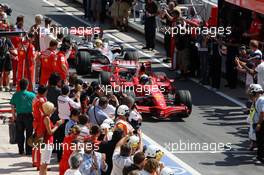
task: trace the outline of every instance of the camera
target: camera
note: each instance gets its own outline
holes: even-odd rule
[[[0,5],[4,10],[5,13],[9,16],[11,16],[12,10],[9,6],[10,5],[4,4],[0,4]]]
[[[160,5],[160,9],[164,11],[164,10],[168,9],[168,6],[166,2],[161,2]]]
[[[7,8],[5,11],[5,13],[9,16],[11,16],[12,10],[11,8]]]
[[[164,11],[164,10],[168,9],[168,5],[166,1],[167,0],[160,0],[159,2],[159,6],[160,10]]]

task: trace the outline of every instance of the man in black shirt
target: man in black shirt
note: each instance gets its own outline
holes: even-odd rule
[[[156,20],[155,18],[158,11],[158,8],[156,4],[153,0],[147,0],[147,2],[145,8],[145,26],[144,31],[145,29],[145,34],[146,46],[141,49],[145,49],[152,50],[155,48],[155,42],[156,24]]]
[[[98,152],[107,154],[106,155],[106,162],[108,166],[107,171],[102,173],[103,175],[107,175],[111,174],[112,169],[113,165],[112,158],[116,145],[122,138],[124,133],[123,134],[123,130],[118,128],[113,133],[112,140],[106,142],[104,141],[100,143]]]
[[[47,96],[47,100],[54,104],[55,108],[56,106],[56,111],[52,114],[51,119],[52,123],[55,124],[56,124],[57,121],[61,119],[59,118],[58,113],[58,107],[57,100],[60,95],[61,95],[61,91],[60,87],[62,82],[60,75],[57,73],[52,73],[49,79],[48,91]],[[59,150],[57,149],[60,142],[60,133],[65,131],[61,128],[59,128],[54,134],[54,151],[55,153],[56,151],[58,160],[60,159],[61,154]]]
[[[166,61],[171,60],[170,58],[171,56],[171,33],[167,31],[164,28],[164,46],[166,53]],[[163,15],[162,13],[161,18],[166,20],[166,22],[165,27],[169,29],[169,28],[173,27],[173,23],[171,19],[166,15],[165,11],[164,9]],[[170,16],[173,16],[174,10],[173,10],[176,6],[174,2],[172,1],[170,2],[169,2],[167,11]]]
[[[143,169],[145,162],[146,157],[145,156],[143,152],[139,152],[135,154],[133,158],[133,164],[129,166],[125,167],[124,167],[123,171],[123,175],[128,175],[131,171],[138,170],[139,170],[139,171]]]
[[[58,106],[57,102],[58,98],[61,94],[61,89],[60,89],[62,81],[60,75],[57,73],[52,73],[49,79],[48,91],[47,96],[47,100],[53,103],[56,108],[56,111],[52,114],[51,119],[51,120],[54,124],[59,120],[58,113],[58,109],[57,111]]]

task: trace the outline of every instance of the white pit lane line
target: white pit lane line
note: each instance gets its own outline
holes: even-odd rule
[[[200,173],[190,166],[174,155],[159,144],[158,143],[147,136],[143,134],[145,140],[150,143],[153,144],[158,145],[161,149],[167,156],[168,157],[180,165],[194,175],[201,175]],[[66,11],[52,3],[47,0],[41,0],[44,2],[49,5],[66,14],[83,23],[89,26],[90,24],[86,21],[76,16],[72,13]],[[123,45],[127,46],[126,47],[135,49],[141,54],[152,59],[154,61],[159,63],[165,67],[167,68],[171,67],[169,65],[162,62],[156,58],[152,58],[154,57],[150,55],[146,53],[145,53],[138,49],[134,47],[129,44],[124,43]],[[246,106],[237,100],[227,95],[226,95],[219,91],[213,91],[214,92],[219,95],[228,100],[242,107],[244,107]],[[118,42],[122,42],[123,44],[123,41],[116,37],[111,34],[106,33],[106,37],[107,36],[114,39]],[[202,86],[204,87],[211,91],[211,88],[207,86]],[[192,79],[191,78],[192,81],[197,82],[196,80]]]

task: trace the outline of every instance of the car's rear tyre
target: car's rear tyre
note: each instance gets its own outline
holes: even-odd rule
[[[189,111],[190,112],[183,113],[185,114],[180,114],[180,116],[184,118],[189,117],[190,113],[191,115],[192,107],[192,100],[190,91],[186,90],[178,90],[180,91],[176,91],[175,105],[179,105],[183,104],[186,105]]]
[[[76,56],[77,61],[76,64],[76,71],[78,75],[83,75],[91,73],[91,65],[90,54],[86,51],[78,51],[77,55]]]
[[[110,80],[111,74],[110,72],[100,72],[99,77],[99,83],[103,85],[109,85],[110,84]]]

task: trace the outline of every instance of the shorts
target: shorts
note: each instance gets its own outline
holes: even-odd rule
[[[43,144],[40,151],[41,155],[41,164],[50,164],[52,153],[53,149],[53,145],[51,144]]]
[[[0,72],[8,72],[12,70],[12,64],[10,56],[7,56],[6,59],[0,59]]]

